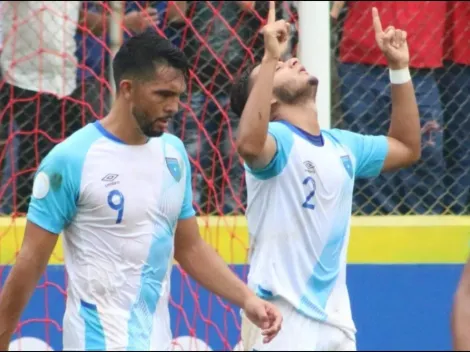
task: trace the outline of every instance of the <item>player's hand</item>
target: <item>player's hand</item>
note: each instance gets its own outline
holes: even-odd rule
[[[282,316],[276,307],[272,304],[255,296],[251,296],[245,303],[243,309],[246,316],[250,321],[262,330],[263,338],[263,343],[268,343],[277,335],[281,328],[282,322]]]
[[[127,29],[131,30],[136,33],[140,33],[147,29],[148,27],[155,26],[159,25],[160,21],[158,11],[154,8],[149,8],[142,11],[132,11],[125,15],[124,20],[124,24]]]
[[[264,36],[265,56],[266,58],[279,60],[281,56],[287,50],[287,46],[289,42],[290,34],[290,24],[284,20],[276,21],[275,5],[275,1],[269,1],[269,9],[268,13],[267,24],[263,27],[262,32]]]
[[[377,44],[386,57],[388,61],[390,68],[395,70],[398,69],[407,68],[410,60],[409,50],[407,42],[407,35],[406,31],[398,29],[392,26],[387,27],[385,31],[383,31],[379,14],[377,8],[372,8],[373,25]]]

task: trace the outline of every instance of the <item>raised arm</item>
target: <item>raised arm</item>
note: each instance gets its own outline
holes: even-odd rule
[[[408,34],[405,31],[389,26],[384,32],[377,9],[373,8],[372,12],[373,22],[377,44],[387,58],[389,64],[391,85],[392,107],[391,121],[388,136],[388,152],[384,164],[383,171],[389,171],[408,166],[416,162],[421,157],[421,136],[419,112],[414,89],[409,70],[409,51],[406,39]]]
[[[250,11],[254,11],[256,1],[236,1],[236,2],[242,10],[252,12]]]
[[[288,42],[289,26],[284,20],[275,21],[275,2],[270,0],[267,25],[263,28],[265,51],[257,76],[242,114],[238,129],[238,133],[236,143],[238,152],[248,165],[253,168],[262,168],[268,164],[276,153],[276,142],[273,137],[268,134],[268,126],[270,121],[274,75],[276,69],[278,65],[279,59],[286,47]]]
[[[333,1],[333,5],[330,12],[330,17],[335,20],[337,20],[342,9],[344,8],[346,1]]]
[[[112,20],[119,24],[120,19],[119,15],[114,13],[113,11],[109,14],[103,13],[103,11],[96,12],[81,8],[79,15],[79,25],[78,30],[90,30],[94,35],[99,36],[109,29],[109,26]],[[135,33],[139,33],[151,26],[158,25],[159,19],[158,11],[154,8],[151,7],[144,10],[134,10],[128,13],[126,13],[123,19],[123,23],[125,28],[134,32]]]
[[[168,17],[170,22],[184,22],[185,20],[185,16],[187,9],[188,6],[187,1],[172,1],[168,2]]]

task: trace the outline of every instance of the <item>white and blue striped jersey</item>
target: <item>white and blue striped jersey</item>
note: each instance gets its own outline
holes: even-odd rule
[[[98,121],[86,126],[55,147],[42,162],[36,174],[27,220],[54,234],[63,233],[64,256],[68,279],[66,309],[63,322],[63,350],[165,350],[171,347],[171,335],[168,304],[169,296],[169,279],[173,259],[175,227],[179,219],[185,219],[196,215],[192,205],[190,166],[183,144],[177,137],[167,134],[159,138],[152,138],[144,145],[127,145],[104,129]]]
[[[248,199],[248,205],[246,214],[250,239],[250,270],[248,276],[248,285],[264,299],[282,298],[291,304],[299,312],[315,320],[327,323],[352,332],[356,331],[351,315],[349,297],[346,285],[346,266],[354,182],[356,177],[374,177],[380,173],[388,150],[388,143],[385,136],[366,136],[342,130],[334,129],[322,131],[321,136],[313,136],[286,122],[270,122],[269,132],[276,140],[277,152],[271,162],[264,169],[254,170],[245,165]]]

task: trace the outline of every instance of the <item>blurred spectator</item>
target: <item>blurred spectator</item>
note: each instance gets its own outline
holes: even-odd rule
[[[341,84],[343,127],[352,131],[370,134],[387,134],[391,102],[388,73],[386,69],[386,61],[376,45],[372,27],[371,10],[374,6],[378,8],[384,28],[390,25],[394,25],[407,31],[411,57],[410,65],[422,122],[422,159],[416,166],[391,174],[382,175],[375,180],[357,180],[356,185],[355,205],[360,213],[371,214],[375,213],[384,214],[397,212],[403,214],[424,213],[439,214],[444,213],[443,198],[446,191],[443,182],[445,164],[443,156],[443,128],[442,111],[437,84],[433,74],[434,69],[442,66],[443,52],[442,45],[444,30],[446,1],[347,1],[347,11],[340,46],[340,62],[338,68]]]
[[[99,117],[106,115],[109,109],[109,104],[111,100],[111,88],[109,82],[110,78],[109,76],[110,52],[109,47],[110,41],[108,24],[106,21],[108,11],[111,11],[109,7],[109,1],[103,1],[99,2],[91,1],[82,1],[82,11],[93,14],[103,22],[102,29],[98,30],[95,28],[94,33],[84,30],[78,30],[75,35],[75,39],[77,43],[76,57],[78,61],[77,78],[77,85],[84,84],[87,86],[94,86],[93,92],[100,92],[96,97],[96,104],[93,105],[100,110],[95,111]],[[138,33],[159,23],[159,18],[166,8],[166,1],[123,1],[125,8],[125,15],[123,19],[124,39],[128,39],[128,34],[133,33]],[[162,12],[148,7],[148,3],[157,3]]]
[[[346,1],[332,1],[330,5],[331,34],[331,58],[330,62],[331,70],[331,82],[332,86],[331,99],[331,118],[330,123],[333,128],[341,127],[341,120],[342,116],[341,105],[341,98],[340,89],[335,88],[340,86],[340,81],[338,73],[338,63],[337,59],[339,56],[339,51],[342,35],[347,8]]]
[[[217,210],[225,213],[240,212],[244,202],[244,192],[241,187],[243,182],[243,169],[233,146],[233,141],[238,120],[229,110],[230,83],[235,75],[247,64],[260,60],[262,53],[262,38],[258,32],[267,13],[267,2],[247,1],[188,1],[186,12],[188,21],[182,32],[181,45],[192,64],[192,70],[196,77],[192,77],[188,87],[188,110],[175,118],[173,131],[183,139],[191,157],[199,161],[200,170],[194,170],[196,175],[195,202],[199,204],[201,213],[210,213]],[[208,201],[214,199],[214,204]]]
[[[100,105],[100,94],[96,84],[89,80],[77,80],[77,47],[74,36],[78,30],[100,36],[107,30],[109,21],[112,17],[105,12],[100,13],[89,11],[78,1],[50,1],[46,2],[30,1],[6,1],[4,5],[4,15],[2,19],[3,30],[5,37],[1,61],[1,66],[5,82],[0,89],[0,95],[5,111],[2,122],[9,132],[9,136],[15,135],[19,142],[19,148],[15,153],[17,164],[12,173],[16,189],[17,200],[14,204],[17,212],[26,213],[32,184],[31,179],[34,171],[42,159],[54,145],[93,119],[99,117]]]
[[[0,27],[0,52],[1,54],[3,43],[3,30],[1,25]],[[1,19],[3,15],[2,10],[3,4],[1,0],[0,3],[0,19]]]
[[[282,1],[283,5],[284,13],[282,16],[287,22],[291,24],[290,41],[290,49],[289,47],[286,54],[284,57],[286,60],[297,55],[298,46],[299,42],[299,30],[298,23],[299,18],[298,13],[298,1]]]
[[[75,34],[76,47],[76,51],[75,55],[78,61],[76,78],[78,87],[83,84],[87,86],[94,86],[93,92],[98,93],[94,106],[98,117],[105,116],[109,110],[111,95],[111,88],[109,85],[109,77],[108,72],[110,61],[109,42],[109,31],[104,27],[102,33],[95,34],[80,30],[77,30]],[[109,2],[82,1],[82,9],[85,13],[90,12],[100,15],[103,11],[103,4]]]
[[[125,1],[125,12],[127,16],[135,16],[135,13],[139,13],[146,10],[153,18],[155,22],[142,26],[140,30],[156,28],[160,30],[175,46],[180,46],[180,29],[184,23],[186,5],[186,1]],[[137,32],[131,29],[124,32],[124,39],[128,38],[131,34]]]
[[[57,142],[66,130],[76,128],[81,111],[74,109],[77,104],[67,99],[74,91],[76,87],[75,81],[76,65],[73,59],[75,44],[73,37],[79,18],[79,2],[56,1],[52,2],[20,1],[22,2],[5,1],[2,22],[5,38],[1,59],[1,68],[5,82],[0,90],[1,104],[7,108],[2,123],[11,132],[18,129],[19,149],[16,159],[18,164],[14,171],[16,178],[17,210],[25,213],[27,209],[27,200],[31,191],[31,178],[33,170],[39,163],[42,155],[48,152],[53,145],[48,138],[38,132],[38,129],[46,133]]]
[[[438,70],[437,74],[442,101],[444,108],[444,147],[447,170],[445,182],[446,186],[446,196],[445,203],[450,213],[457,214],[467,213],[469,205],[470,179],[470,46],[470,2],[462,1],[447,1],[446,34],[444,44],[444,56],[445,60],[443,69]]]

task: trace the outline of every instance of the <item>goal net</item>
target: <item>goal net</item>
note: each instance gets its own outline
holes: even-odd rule
[[[22,242],[27,208],[34,173],[42,159],[52,147],[86,124],[107,115],[113,98],[113,83],[110,68],[111,57],[122,41],[140,30],[155,30],[184,50],[192,65],[187,90],[181,101],[181,110],[173,119],[169,130],[184,141],[191,161],[194,198],[202,236],[213,246],[240,277],[245,278],[247,271],[248,233],[243,215],[246,203],[242,162],[235,151],[234,138],[239,119],[229,110],[229,94],[232,80],[246,65],[259,62],[263,55],[262,38],[259,32],[267,15],[268,1],[42,1],[10,2],[1,3],[0,27],[3,37],[0,82],[0,289],[14,263]],[[373,3],[378,6],[385,26],[392,23],[406,29],[409,33],[412,73],[422,120],[423,155],[419,165],[374,180],[358,181],[355,191],[353,214],[357,215],[466,214],[468,210],[470,175],[469,133],[470,129],[470,37],[468,29],[470,6],[464,2],[378,2]],[[387,134],[391,101],[384,59],[377,51],[371,25],[369,2],[346,2],[346,6],[331,15],[331,33],[307,33],[305,42],[324,36],[331,38],[331,126],[368,134]],[[175,350],[240,350],[240,319],[238,310],[200,287],[176,266],[171,281],[171,322]],[[64,312],[67,278],[64,268],[62,247],[60,240],[50,263],[22,317],[10,350],[62,350],[62,317]],[[299,34],[297,1],[277,1],[277,17],[291,22],[292,36],[286,59],[298,53]]]
[[[210,243],[243,279],[246,275],[248,237],[243,213],[246,201],[242,165],[234,149],[234,130],[239,120],[229,110],[230,85],[236,74],[247,64],[260,60],[262,53],[260,29],[267,14],[267,4],[246,2],[86,1],[82,2],[58,1],[19,2],[3,2],[0,20],[3,30],[2,71],[0,90],[0,165],[0,210],[3,215],[0,219],[0,283],[4,282],[21,246],[33,176],[40,162],[52,147],[86,124],[107,115],[113,96],[113,84],[110,66],[112,55],[122,42],[138,31],[154,30],[184,50],[191,63],[191,72],[186,93],[181,102],[181,110],[173,119],[169,130],[184,140],[193,170],[194,205],[198,213],[201,233],[205,240]],[[239,311],[226,302],[202,289],[176,266],[171,279],[171,318],[175,350],[239,350],[240,330]],[[23,315],[11,345],[12,350],[46,349],[62,350],[62,318],[65,306],[67,276],[64,267],[62,246],[60,241],[48,267]],[[290,7],[286,2],[279,9],[279,16],[291,16]]]

